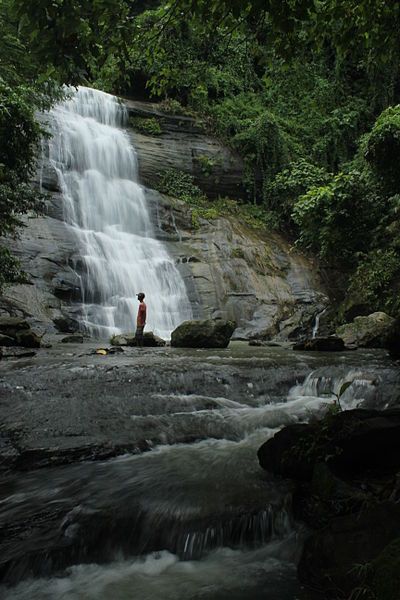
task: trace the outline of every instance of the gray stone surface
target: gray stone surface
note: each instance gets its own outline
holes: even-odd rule
[[[238,197],[242,195],[243,164],[240,158],[221,144],[218,140],[207,135],[201,123],[191,117],[180,115],[173,115],[162,112],[157,104],[129,100],[125,101],[130,117],[143,117],[157,118],[163,133],[159,136],[142,135],[143,133],[132,131],[131,137],[138,154],[140,177],[144,184],[150,187],[157,187],[160,172],[165,169],[176,169],[193,175],[197,184],[211,197],[225,196]],[[205,159],[212,166],[206,169],[202,166]]]

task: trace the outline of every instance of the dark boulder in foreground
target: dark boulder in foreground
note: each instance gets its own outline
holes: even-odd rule
[[[337,351],[341,351],[345,350],[345,345],[342,339],[333,335],[328,337],[318,337],[304,340],[293,345],[293,350],[304,351],[321,351],[326,352]]]
[[[222,320],[213,320],[198,320],[185,321],[172,332],[171,339],[171,346],[177,347],[198,348],[226,348],[236,326],[235,322]]]
[[[344,477],[374,472],[380,475],[400,468],[400,408],[383,411],[355,409],[328,416],[319,422],[310,424],[295,424],[287,426],[259,448],[258,456],[261,467],[278,475],[308,482],[312,478],[315,464],[323,460],[337,476]]]
[[[377,594],[383,583],[380,554],[400,536],[400,408],[382,411],[359,409],[327,414],[322,420],[314,423],[289,425],[260,447],[258,456],[261,467],[279,476],[297,480],[294,503],[295,518],[305,521],[312,531],[305,543],[298,568],[299,579],[311,589],[320,590],[326,599],[353,597],[356,589],[367,585],[376,598],[388,600],[394,597]],[[371,562],[372,580],[366,581],[364,572],[353,567]]]

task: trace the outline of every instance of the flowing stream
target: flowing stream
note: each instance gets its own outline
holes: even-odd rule
[[[145,291],[148,310],[148,329],[165,338],[169,338],[172,330],[181,322],[191,317],[191,308],[187,297],[184,283],[172,259],[161,242],[155,239],[143,189],[138,181],[138,167],[136,153],[123,126],[128,121],[125,109],[114,96],[92,89],[80,87],[71,97],[51,110],[52,136],[49,143],[49,158],[57,172],[63,195],[64,218],[76,241],[76,253],[71,265],[80,278],[81,296],[81,327],[92,335],[107,338],[110,334],[134,330],[137,307],[136,293]]]
[[[51,351],[38,362],[13,370],[14,389],[37,389],[43,403],[47,393],[53,406],[57,401],[51,388],[58,385],[61,377],[74,397],[76,389],[85,389],[81,419],[97,396],[100,388],[106,404],[94,404],[96,424],[89,426],[89,436],[103,420],[109,437],[126,425],[129,437],[148,440],[152,451],[95,462],[86,462],[3,475],[0,497],[0,531],[7,542],[0,542],[0,569],[10,587],[0,586],[0,599],[13,600],[302,600],[306,597],[296,578],[296,562],[303,537],[302,527],[292,519],[290,482],[278,481],[258,467],[257,449],[285,424],[303,422],[327,409],[345,380],[352,382],[341,399],[344,410],[360,406],[382,408],[395,399],[399,375],[384,353],[364,352],[329,355],[305,355],[277,348],[252,348],[239,342],[224,350],[180,351],[173,348],[146,350],[138,357],[133,348],[123,356],[110,357],[106,363],[87,355],[65,357],[62,349]],[[103,414],[110,404],[116,413],[125,410],[123,419],[115,423],[115,412]],[[67,418],[72,435],[73,431],[69,416],[74,409],[69,401]],[[126,382],[128,409],[116,399],[125,397]],[[84,417],[81,428],[92,422]],[[42,392],[45,381],[49,392]],[[24,410],[30,410],[26,400]]]

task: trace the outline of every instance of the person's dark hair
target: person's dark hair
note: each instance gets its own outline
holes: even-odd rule
[[[137,294],[137,299],[138,297],[139,301],[143,300],[145,298],[145,294],[142,292],[141,292]]]

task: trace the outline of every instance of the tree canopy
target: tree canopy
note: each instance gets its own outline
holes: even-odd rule
[[[359,287],[365,290],[370,309],[384,308],[399,313],[398,294],[400,233],[398,229],[399,184],[398,171],[400,128],[398,115],[400,99],[399,56],[400,2],[378,0],[123,0],[0,0],[0,18],[3,35],[0,41],[0,131],[0,203],[4,210],[0,234],[15,234],[20,214],[39,206],[38,196],[29,186],[41,132],[34,111],[47,108],[62,95],[60,85],[84,83],[127,96],[139,95],[175,103],[175,109],[199,113],[211,132],[241,154],[246,164],[246,201],[262,207],[270,222],[328,266],[348,273],[349,294]],[[376,273],[385,266],[379,287]],[[16,274],[8,267],[9,278]]]

